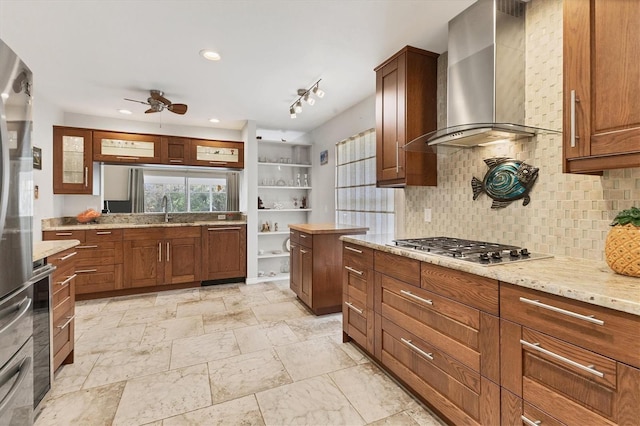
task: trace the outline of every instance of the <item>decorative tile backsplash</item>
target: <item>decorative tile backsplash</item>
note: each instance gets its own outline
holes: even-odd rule
[[[545,134],[528,141],[468,149],[438,147],[438,187],[409,187],[405,189],[404,229],[397,233],[406,236],[446,236],[486,240],[525,246],[532,251],[597,260],[604,260],[604,244],[610,223],[618,211],[640,204],[640,168],[606,171],[603,176],[562,174],[562,134]],[[562,130],[562,0],[535,0],[527,4],[526,101],[526,124],[556,130]],[[492,211],[490,198],[483,194],[473,202],[471,182],[473,176],[482,179],[487,170],[484,159],[498,156],[507,156],[536,165],[540,169],[538,180],[530,193],[531,203],[527,206],[522,206],[522,199],[502,209]],[[441,55],[439,63],[439,127],[446,127],[446,55]],[[424,223],[424,212],[427,208],[432,210],[432,222]]]

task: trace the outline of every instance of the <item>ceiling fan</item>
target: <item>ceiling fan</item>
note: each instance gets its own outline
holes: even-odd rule
[[[125,98],[125,100],[140,103],[151,106],[145,113],[151,113],[160,112],[166,109],[174,113],[182,115],[186,113],[188,108],[187,104],[175,104],[170,101],[163,96],[164,95],[163,91],[159,90],[150,90],[150,96],[147,100],[147,102],[131,99]]]

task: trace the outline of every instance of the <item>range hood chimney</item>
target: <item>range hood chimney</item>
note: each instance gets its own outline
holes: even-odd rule
[[[521,0],[479,0],[449,22],[447,92],[447,127],[422,136],[409,143],[408,150],[420,150],[436,145],[467,147],[489,144],[511,139],[530,138],[543,129],[525,126],[525,3]]]

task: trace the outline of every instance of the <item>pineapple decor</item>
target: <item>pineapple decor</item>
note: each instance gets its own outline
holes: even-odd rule
[[[621,211],[611,224],[612,228],[608,234],[605,244],[605,255],[607,263],[612,270],[617,273],[634,277],[640,277],[640,209],[636,207],[631,207],[630,209]]]

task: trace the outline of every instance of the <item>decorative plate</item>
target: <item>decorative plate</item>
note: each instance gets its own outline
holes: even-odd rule
[[[284,240],[283,248],[285,251],[290,252],[290,238],[286,238],[285,242]]]

